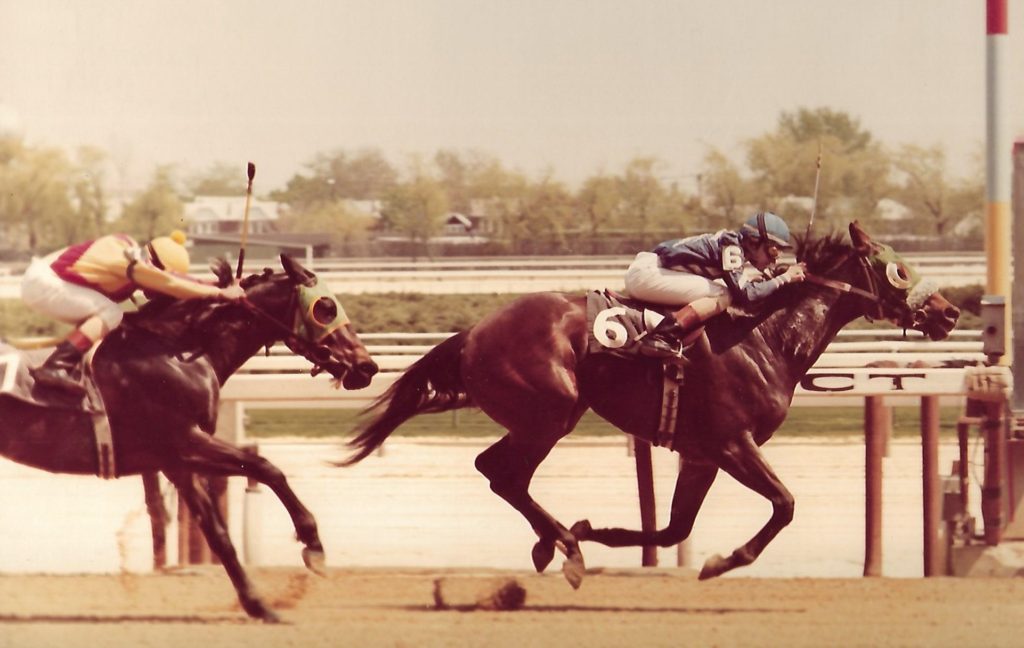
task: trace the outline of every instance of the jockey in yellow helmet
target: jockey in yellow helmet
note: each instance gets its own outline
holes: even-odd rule
[[[34,260],[24,274],[21,285],[23,301],[35,310],[76,327],[41,366],[31,371],[37,382],[77,394],[84,394],[84,388],[72,374],[85,352],[121,323],[123,312],[120,305],[139,288],[181,299],[189,299],[205,297],[238,300],[245,296],[238,284],[222,288],[188,275],[190,261],[183,232],[175,231],[169,236],[159,237],[142,246],[125,234],[112,234],[64,248]]]

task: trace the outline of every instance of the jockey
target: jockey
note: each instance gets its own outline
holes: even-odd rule
[[[55,349],[42,366],[31,371],[38,383],[80,395],[84,395],[84,388],[71,373],[91,347],[121,323],[123,312],[119,305],[130,297],[137,288],[181,299],[211,297],[238,301],[246,293],[236,284],[222,288],[189,276],[190,255],[184,246],[185,234],[177,230],[169,236],[157,237],[143,247],[125,234],[112,234],[71,246],[33,260],[23,277],[21,285],[22,300],[36,311],[77,326]]]
[[[804,264],[793,264],[781,275],[761,281],[749,281],[743,274],[748,263],[762,273],[774,264],[782,249],[791,248],[789,228],[781,218],[770,212],[760,212],[751,216],[738,231],[728,230],[662,242],[650,252],[639,252],[625,274],[625,287],[632,297],[653,303],[683,307],[659,323],[650,333],[642,338],[640,350],[643,354],[659,357],[676,356],[681,349],[697,339],[706,320],[722,312],[732,303],[743,305],[765,298],[786,283],[803,281],[806,270]]]

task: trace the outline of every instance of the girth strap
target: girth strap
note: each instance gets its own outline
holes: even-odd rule
[[[671,450],[673,449],[679,405],[679,390],[684,378],[682,366],[677,363],[665,362],[663,366],[663,388],[660,417],[654,444]]]

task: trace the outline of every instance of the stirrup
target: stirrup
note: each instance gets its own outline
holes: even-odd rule
[[[36,368],[30,369],[30,373],[37,384],[56,389],[76,395],[82,396],[86,396],[86,389],[83,384],[70,376],[66,370],[62,369],[52,369],[41,366]]]
[[[641,355],[657,358],[677,358],[681,357],[684,350],[681,340],[672,336],[671,341],[665,337],[658,335],[649,335],[642,340],[638,349]]]

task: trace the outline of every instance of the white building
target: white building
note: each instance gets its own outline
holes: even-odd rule
[[[242,231],[245,209],[245,197],[197,196],[193,201],[185,204],[185,220],[188,235],[238,234]],[[275,231],[279,213],[279,203],[253,199],[250,204],[248,230],[250,234],[267,234]]]

